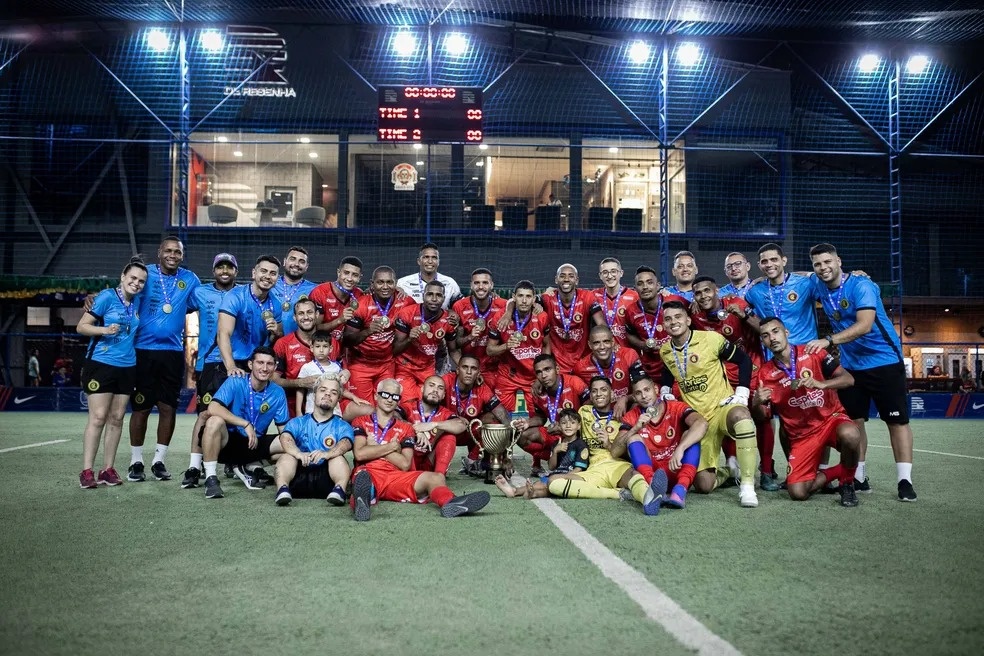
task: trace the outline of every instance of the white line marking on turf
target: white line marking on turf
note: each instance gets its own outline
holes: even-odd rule
[[[69,441],[70,440],[64,439],[56,440],[24,445],[2,449],[0,449],[0,453],[5,453],[18,450],[37,447],[52,445],[62,443]]]
[[[633,568],[607,548],[550,499],[538,499],[533,502],[574,546],[578,548],[606,577],[617,585],[636,603],[643,609],[649,619],[658,623],[680,643],[700,654],[713,655],[731,655],[740,656],[740,652],[732,645],[716,635],[645,578],[641,573]]]
[[[913,449],[914,452],[962,458],[978,460],[984,461],[984,457],[959,454],[918,449]],[[891,449],[891,446],[870,444],[867,446],[871,447],[887,449]]]

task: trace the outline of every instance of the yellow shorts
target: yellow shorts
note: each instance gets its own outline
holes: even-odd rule
[[[701,455],[697,471],[702,471],[710,469],[715,469],[721,466],[722,448],[725,439],[732,439],[727,429],[727,416],[730,410],[737,407],[746,407],[740,404],[731,404],[716,409],[711,416],[704,416],[708,423],[708,429],[700,443]]]
[[[620,481],[624,474],[631,469],[631,464],[625,461],[612,459],[594,463],[589,463],[589,467],[585,470],[576,474],[585,482],[599,487],[608,488],[617,488]]]

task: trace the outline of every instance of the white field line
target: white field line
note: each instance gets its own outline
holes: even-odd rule
[[[953,457],[977,460],[981,460],[984,461],[984,457],[959,454],[918,449],[913,449],[914,452],[923,453]],[[877,448],[890,449],[893,447],[886,445],[882,445],[868,444],[869,448]]]
[[[55,440],[12,447],[0,449],[0,453],[5,453],[18,450],[51,445],[67,442],[67,439],[63,439],[59,440]]]

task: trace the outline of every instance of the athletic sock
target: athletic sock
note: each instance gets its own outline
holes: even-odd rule
[[[203,461],[203,454],[199,453],[192,453],[190,457],[190,461],[189,468],[195,468],[201,470]]]
[[[131,465],[138,463],[143,463],[142,446],[131,446]]]
[[[642,503],[646,493],[649,488],[649,484],[641,474],[636,474],[628,481],[628,488],[637,502]]]
[[[449,434],[445,434],[440,437],[434,447],[435,460],[434,471],[440,474],[445,474],[449,468],[455,452],[456,446],[455,437]]]
[[[683,464],[677,474],[676,483],[672,489],[677,492],[677,488],[681,488],[684,492],[679,496],[683,497],[689,489],[697,473],[696,466],[689,464]]]
[[[847,482],[852,482],[856,477],[856,467],[849,467],[844,465],[840,465],[843,471],[843,478],[840,479],[842,483]]]
[[[629,442],[628,447],[628,451],[631,463],[636,471],[643,476],[647,484],[651,481],[654,474],[652,460],[647,448],[642,442]]]
[[[825,485],[829,485],[832,481],[837,480],[842,484],[849,483],[854,479],[852,478],[847,478],[847,474],[844,467],[840,464],[838,464],[819,470],[824,474],[826,481]]]
[[[468,450],[467,455],[467,459],[474,461],[478,461],[479,457],[480,450],[478,446],[473,444]]]
[[[216,476],[217,464],[219,463],[216,461],[208,461],[203,463],[206,478],[212,476]]]
[[[604,488],[594,485],[589,484],[583,481],[557,478],[548,484],[548,490],[555,496],[567,498],[610,499],[619,499],[619,493],[617,489],[611,488]]]
[[[440,507],[442,507],[454,497],[454,493],[447,486],[438,486],[431,491],[429,497],[430,500]]]
[[[863,460],[858,462],[855,475],[856,480],[863,482],[866,477],[866,464]]]
[[[738,461],[734,460],[736,453],[734,442],[725,440],[722,445],[722,450],[726,458],[726,460],[729,466],[733,465],[737,466],[737,462]]]
[[[739,467],[741,484],[754,486],[757,455],[757,447],[755,439],[755,423],[750,419],[742,419],[734,423],[734,438],[736,449],[736,456]]]
[[[163,463],[168,449],[168,445],[157,443],[155,449],[154,457],[152,463],[156,463],[159,462]]]
[[[756,423],[756,434],[757,446],[760,458],[760,469],[762,473],[775,477],[776,476],[775,467],[773,456],[775,443],[775,437],[772,425],[771,420],[764,420]]]
[[[896,464],[897,470],[897,476],[899,483],[903,480],[907,480],[911,482],[912,463],[900,462]]]

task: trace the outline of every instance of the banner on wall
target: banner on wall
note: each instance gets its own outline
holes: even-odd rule
[[[88,412],[88,401],[87,396],[80,387],[51,388],[39,387],[8,387],[0,386],[0,411],[84,412]],[[195,389],[186,388],[181,390],[179,397],[179,412],[188,413],[195,413]]]

